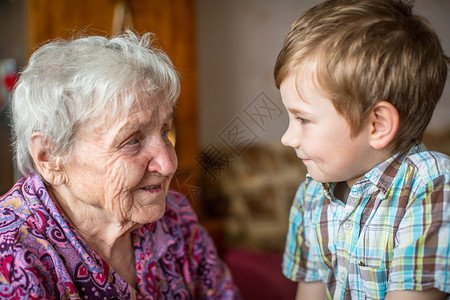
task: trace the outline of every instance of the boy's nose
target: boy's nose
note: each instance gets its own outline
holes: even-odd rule
[[[283,135],[281,139],[281,143],[285,146],[295,148],[293,149],[298,148],[300,147],[300,143],[298,137],[295,136],[292,131],[291,126],[289,126],[286,131]]]

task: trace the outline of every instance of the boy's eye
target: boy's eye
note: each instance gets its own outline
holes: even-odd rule
[[[299,117],[295,118],[302,124],[307,124],[309,121],[306,119]]]

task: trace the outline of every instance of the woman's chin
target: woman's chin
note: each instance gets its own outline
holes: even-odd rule
[[[157,221],[162,218],[165,212],[166,207],[165,203],[165,199],[164,199],[158,203],[154,203],[150,205],[146,205],[139,208],[134,208],[136,209],[131,215],[131,220],[135,222],[143,225],[144,224],[151,223]]]

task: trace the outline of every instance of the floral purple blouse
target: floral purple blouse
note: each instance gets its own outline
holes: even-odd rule
[[[131,287],[94,252],[81,238],[55,206],[39,176],[33,175],[18,181],[8,193],[0,198],[0,299],[233,299],[238,297],[228,268],[218,257],[212,241],[205,230],[199,224],[195,214],[185,198],[180,194],[170,190],[166,198],[167,208],[164,216],[156,222],[145,225],[132,232],[135,254],[137,278],[137,290]]]

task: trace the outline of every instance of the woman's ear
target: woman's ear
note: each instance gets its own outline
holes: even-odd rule
[[[35,165],[41,176],[50,184],[55,185],[59,185],[65,183],[65,176],[63,164],[64,159],[60,156],[51,154],[52,144],[50,140],[47,136],[40,132],[33,132],[31,140],[31,155],[33,159]]]
[[[397,110],[394,105],[386,101],[379,101],[373,108],[370,114],[370,145],[375,149],[380,150],[386,148],[391,142],[395,138],[399,125],[399,115]]]

